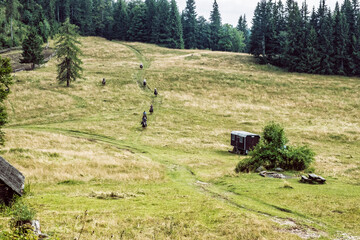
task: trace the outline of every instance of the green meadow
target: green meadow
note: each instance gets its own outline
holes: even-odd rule
[[[96,37],[83,37],[82,41],[83,78],[73,82],[69,88],[56,82],[56,58],[35,70],[16,73],[10,95],[6,101],[9,121],[5,128],[6,142],[0,154],[24,174],[29,192],[23,200],[36,210],[43,233],[63,239],[324,239],[360,239],[360,79],[356,78],[290,73],[270,65],[258,65],[252,55],[198,50],[173,50],[149,44],[111,41]],[[295,178],[281,179],[263,178],[256,173],[234,173],[235,165],[246,157],[227,153],[231,150],[230,133],[235,129],[261,134],[264,126],[272,120],[283,126],[291,145],[308,145],[317,154],[311,168],[315,173],[328,179],[325,185],[309,185],[298,182],[303,172],[286,172]],[[154,113],[148,116],[148,127],[144,130],[140,124],[143,110],[148,112],[151,103],[154,107]],[[8,230],[10,217],[0,215],[0,229]],[[158,88],[159,95],[154,97],[153,88]],[[148,87],[144,88],[141,81],[147,79]],[[144,63],[144,70],[139,68],[140,63]],[[100,83],[106,77],[106,86]]]

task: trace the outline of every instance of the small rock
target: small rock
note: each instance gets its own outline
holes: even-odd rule
[[[281,168],[275,168],[274,171],[278,172],[282,172],[285,171]]]
[[[309,178],[303,175],[302,174],[300,182],[307,183],[309,180]]]
[[[265,177],[266,177],[267,172],[265,171],[263,171],[259,173],[260,176]]]
[[[257,168],[256,171],[257,172],[259,173],[265,171],[267,170],[262,166],[261,166]]]
[[[300,182],[304,183],[315,184],[315,183],[324,184],[326,180],[326,179],[320,176],[318,176],[315,174],[308,174],[308,177],[304,176],[305,175],[301,176]]]
[[[312,179],[316,179],[319,177],[315,174],[308,174],[309,178]]]

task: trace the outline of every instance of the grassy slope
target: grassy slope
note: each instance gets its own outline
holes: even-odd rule
[[[2,156],[22,171],[31,185],[32,194],[26,200],[37,209],[43,231],[67,238],[77,238],[84,224],[83,239],[109,239],[113,234],[116,239],[173,238],[192,239],[284,239],[320,236],[328,239],[343,233],[359,235],[360,209],[358,203],[360,199],[360,128],[358,120],[360,116],[359,79],[300,74],[290,74],[273,67],[256,65],[249,55],[191,50],[170,50],[147,44],[111,42],[98,38],[83,38],[84,78],[75,83],[68,89],[56,83],[56,61],[52,60],[44,67],[32,72],[18,72],[7,103],[10,121],[6,129],[7,145],[2,151]],[[234,166],[244,157],[228,154],[230,130],[242,130],[260,133],[265,123],[274,120],[283,125],[292,144],[309,144],[317,154],[315,166],[317,172],[328,179],[328,184],[319,187],[300,184],[297,180],[264,179],[254,174],[234,174]],[[140,123],[142,111],[149,109],[151,102],[156,112],[150,116],[147,129],[142,129]],[[143,89],[140,84],[145,77],[151,89]],[[159,91],[159,96],[154,98],[152,91],[155,86]],[[105,88],[100,84],[103,77],[108,80]],[[0,225],[6,226],[8,219],[2,217]],[[139,70],[140,60],[145,64],[145,70]],[[283,188],[289,184],[293,189]],[[83,221],[85,209],[88,214]]]

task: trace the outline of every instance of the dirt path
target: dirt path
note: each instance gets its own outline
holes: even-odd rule
[[[284,228],[279,227],[279,231],[295,234],[303,239],[318,238],[322,236],[326,236],[326,233],[316,229],[314,225],[326,227],[328,225],[295,212],[290,209],[284,209],[278,206],[268,204],[264,202],[260,202],[256,199],[252,199],[244,196],[249,201],[255,201],[266,207],[270,207],[274,210],[287,213],[287,218],[280,218],[275,214],[271,214],[265,211],[260,211],[244,205],[240,204],[236,199],[237,196],[231,192],[223,189],[213,184],[200,181],[194,172],[191,171],[188,167],[177,163],[167,155],[163,154],[155,153],[151,147],[138,144],[137,141],[131,142],[127,142],[103,135],[84,132],[80,131],[32,125],[26,126],[18,126],[10,127],[7,129],[36,131],[63,134],[67,136],[89,140],[96,142],[110,145],[123,150],[128,150],[134,153],[147,156],[154,161],[161,163],[165,166],[173,182],[177,184],[184,184],[193,186],[199,194],[204,194],[224,203],[232,206],[236,209],[240,209],[248,211],[258,215],[264,216],[284,227]],[[286,223],[291,222],[291,226]],[[178,174],[170,174],[175,172]]]

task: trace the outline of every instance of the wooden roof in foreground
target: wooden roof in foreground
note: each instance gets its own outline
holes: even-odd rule
[[[0,155],[0,180],[1,180],[15,192],[21,196],[23,192],[22,191],[24,187],[24,183],[25,179],[24,175],[9,163],[3,158]]]

